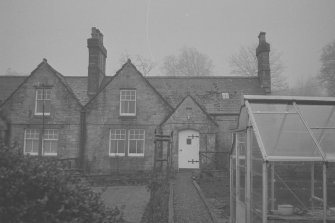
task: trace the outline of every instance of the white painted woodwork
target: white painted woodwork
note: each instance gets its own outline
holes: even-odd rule
[[[199,132],[192,130],[184,130],[179,132],[178,137],[178,162],[179,168],[199,168]]]

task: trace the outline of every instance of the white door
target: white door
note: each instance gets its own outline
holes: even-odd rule
[[[179,168],[199,168],[199,132],[192,130],[183,130],[185,131],[180,131],[178,137],[178,149],[179,151],[178,156],[178,160]]]

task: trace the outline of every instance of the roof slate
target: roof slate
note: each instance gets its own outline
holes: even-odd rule
[[[65,77],[57,71],[50,65],[48,64],[46,59],[42,59],[44,60],[32,71],[30,75],[26,76],[0,76],[1,80],[0,85],[0,98],[3,98],[3,100],[0,100],[0,105],[1,105],[6,102],[5,101],[10,99],[10,98],[20,87],[25,82],[39,69],[43,66],[47,66],[47,67],[60,81],[65,87],[69,93],[73,96],[75,100],[77,100],[80,105],[82,105],[81,104],[77,97],[74,93],[72,88],[70,87],[65,79]],[[6,82],[11,82],[14,88],[11,88],[7,86]],[[3,93],[2,91],[3,88]]]
[[[178,77],[156,76],[147,76],[146,78],[149,82],[174,109],[186,96],[190,95],[210,114],[239,114],[241,95],[247,94],[258,95],[264,95],[265,91],[261,87],[257,77],[220,76],[200,77]],[[62,76],[67,84],[83,106],[89,101],[87,94],[87,76]],[[0,100],[4,101],[23,81],[27,76],[0,76]],[[111,76],[106,76],[102,83],[102,87],[109,83]],[[222,93],[229,93],[229,99],[222,99]]]
[[[72,90],[75,95],[83,106],[84,105],[89,101],[89,98],[87,94],[87,84],[88,78],[84,76],[64,76],[65,79],[68,85]]]
[[[0,104],[5,101],[18,86],[28,77],[26,76],[0,76]]]
[[[147,78],[148,80],[167,101],[175,108],[187,95],[191,95],[198,103],[204,107],[209,114],[224,114],[239,113],[241,95],[245,94],[262,95],[266,93],[261,87],[257,77],[218,76],[204,77],[172,77],[152,76]],[[222,99],[222,93],[229,93],[229,99]]]

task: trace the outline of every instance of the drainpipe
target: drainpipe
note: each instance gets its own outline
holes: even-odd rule
[[[79,138],[80,142],[79,149],[79,163],[80,167],[84,172],[86,168],[85,161],[85,155],[86,137],[86,110],[84,109],[83,108],[80,112],[80,134]]]

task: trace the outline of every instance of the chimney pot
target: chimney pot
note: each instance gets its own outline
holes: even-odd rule
[[[260,32],[259,37],[258,35],[259,41],[260,42],[266,42],[266,33],[264,32]]]
[[[96,27],[92,27],[91,37],[97,39],[99,39],[99,31]]]

